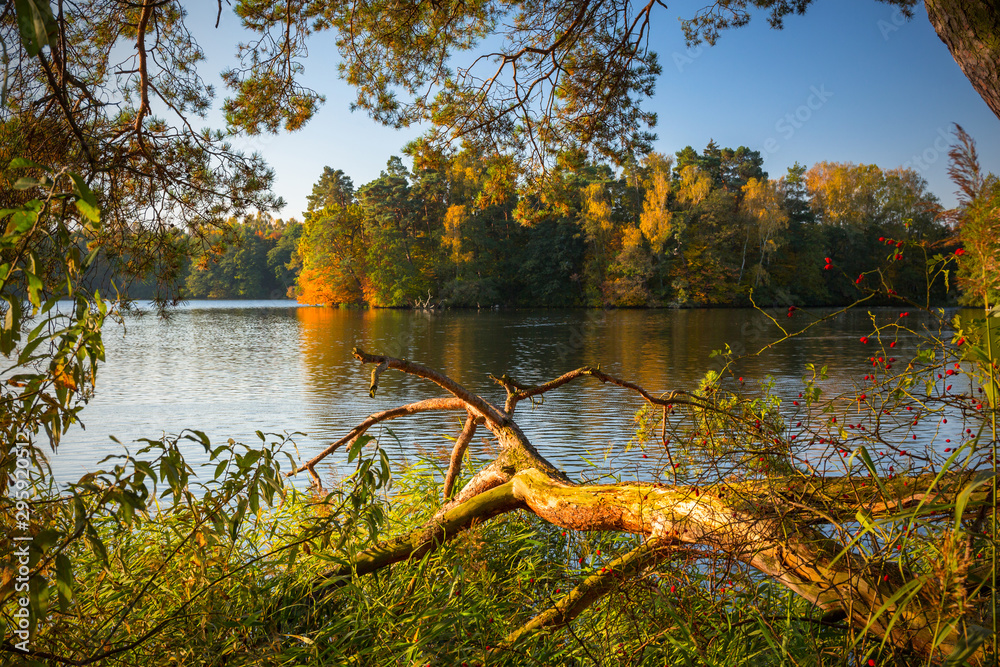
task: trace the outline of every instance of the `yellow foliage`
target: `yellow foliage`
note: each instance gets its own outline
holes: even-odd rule
[[[633,227],[627,227],[624,231],[623,235],[622,250],[625,252],[638,248],[641,244],[643,236],[643,232],[639,228]]]
[[[759,181],[755,178],[751,178],[742,188],[743,194],[742,208],[756,224],[762,243],[767,241],[774,233],[787,227],[789,222],[789,217],[782,204],[782,196],[778,191],[776,183],[770,180]]]
[[[681,170],[681,183],[678,195],[680,201],[694,205],[699,203],[705,199],[711,190],[711,178],[694,165],[688,165]]]
[[[461,227],[467,222],[469,215],[465,205],[453,205],[447,209],[444,219],[444,232],[442,239],[443,246],[450,251],[451,260],[457,265],[471,261],[473,257],[472,252],[461,253],[462,240]]]
[[[52,376],[54,381],[57,386],[73,391],[77,391],[77,385],[75,380],[72,375],[68,374],[65,369],[65,365],[61,362],[55,369]]]
[[[673,214],[668,208],[668,200],[670,189],[670,184],[666,174],[662,171],[658,170],[650,179],[648,183],[642,211],[640,215],[640,226],[641,232],[649,242],[654,251],[658,253],[662,251],[663,246],[674,230],[672,222]]]
[[[611,205],[603,183],[591,183],[584,190],[584,204],[582,215],[585,229],[590,237],[595,241],[604,240],[605,234],[613,229],[613,224],[611,220]]]

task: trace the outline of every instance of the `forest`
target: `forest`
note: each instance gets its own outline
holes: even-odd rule
[[[590,160],[584,151],[564,151],[543,188],[529,188],[517,180],[509,162],[467,149],[449,152],[416,143],[405,152],[415,165],[412,173],[394,156],[379,178],[356,189],[348,174],[328,167],[314,185],[302,223],[252,216],[208,237],[183,278],[184,294],[192,298],[271,298],[287,296],[312,304],[379,307],[673,307],[748,306],[751,302],[803,306],[846,305],[859,295],[858,275],[879,265],[901,294],[936,304],[956,303],[956,285],[928,288],[924,268],[929,257],[955,248],[956,236],[937,200],[916,170],[823,162],[808,169],[797,164],[778,180],[769,178],[758,151],[719,147],[712,141],[701,153],[688,146],[671,157],[653,152],[619,170]]]
[[[218,2],[251,37],[232,43],[237,63],[223,72],[222,129],[202,128],[217,94],[199,70],[205,58],[178,0],[13,0],[0,5],[3,77],[0,98],[0,359],[0,660],[11,665],[415,666],[644,665],[995,666],[1000,663],[998,473],[1000,413],[1000,180],[981,166],[974,139],[956,124],[947,159],[958,205],[943,211],[917,172],[831,162],[795,168],[773,181],[755,151],[710,145],[665,156],[651,151],[656,116],[646,106],[662,69],[648,39],[653,26],[672,23],[663,3],[328,0]],[[496,368],[485,396],[447,370],[338,341],[368,385],[366,400],[391,396],[320,451],[300,452],[292,432],[212,441],[199,426],[124,443],[75,481],[56,485],[50,463],[102,384],[106,334],[129,317],[120,299],[141,287],[153,296],[165,321],[177,298],[280,296],[347,306],[755,306],[769,333],[748,356],[812,335],[851,308],[865,327],[851,336],[864,367],[802,359],[801,376],[788,385],[742,375],[738,353],[728,345],[693,363],[701,379],[678,386],[671,368],[656,369],[649,387],[610,372],[614,359],[574,368]],[[311,39],[328,39],[356,107],[387,127],[428,127],[378,179],[356,189],[346,172],[329,168],[319,177],[302,223],[273,221],[282,203],[264,155],[240,151],[233,138],[302,129],[326,99],[302,78]],[[637,466],[571,477],[521,427],[534,417],[545,430],[545,396],[582,391],[586,382],[635,399],[628,450]],[[926,18],[990,111],[1000,118],[1000,7],[988,0],[926,0]],[[717,0],[681,17],[686,44],[712,43],[760,15],[778,30],[792,14],[808,14],[813,0]],[[448,447],[415,462],[397,460],[386,436],[391,421],[432,413],[449,415]],[[883,0],[906,18],[915,18],[918,0]],[[429,388],[416,400],[388,377]],[[485,441],[483,457],[468,455],[475,438]],[[797,312],[800,305],[835,305],[824,312]],[[592,419],[614,419],[610,400]]]

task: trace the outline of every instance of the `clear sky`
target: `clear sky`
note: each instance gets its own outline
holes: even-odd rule
[[[686,48],[677,18],[691,16],[704,2],[668,3],[669,9],[656,12],[651,47],[658,53],[663,71],[648,107],[658,113],[656,150],[671,154],[689,144],[700,151],[712,138],[721,146],[747,146],[763,153],[768,174],[775,179],[796,161],[808,166],[823,160],[916,168],[945,206],[955,205],[954,188],[947,177],[947,148],[954,122],[962,125],[976,141],[984,168],[1000,175],[1000,122],[971,86],[931,26],[920,2],[913,20],[905,21],[894,7],[870,0],[818,0],[807,15],[787,17],[784,31],[771,30],[761,14],[749,26],[724,33],[716,47]],[[331,33],[322,33],[311,38],[303,82],[327,96],[327,102],[305,128],[293,134],[237,139],[236,146],[261,152],[277,172],[275,191],[288,202],[280,217],[301,217],[310,190],[326,165],[346,172],[358,186],[377,177],[388,159],[421,132],[417,128],[399,131],[382,127],[360,112],[349,111],[353,91],[337,78],[337,54]],[[219,29],[214,29],[216,2],[189,3],[188,24],[209,56],[203,72],[207,80],[235,61],[235,45],[243,36],[236,15],[224,10]],[[208,123],[219,126],[221,115],[213,113]],[[216,107],[222,106],[221,82]]]

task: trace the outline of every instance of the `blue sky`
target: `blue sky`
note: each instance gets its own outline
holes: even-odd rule
[[[749,26],[724,33],[715,47],[686,48],[677,18],[688,16],[705,3],[673,3],[656,14],[651,47],[658,53],[663,71],[648,107],[658,113],[656,150],[670,154],[690,144],[700,151],[712,138],[721,146],[745,145],[763,153],[770,177],[779,178],[796,161],[809,166],[820,160],[916,168],[945,206],[954,206],[953,187],[947,177],[947,145],[954,122],[962,125],[975,139],[984,168],[1000,175],[1000,121],[979,97],[929,23],[920,2],[913,20],[905,22],[894,7],[870,0],[818,0],[807,15],[787,17],[784,31],[770,30],[764,16],[756,16]],[[307,196],[325,166],[344,170],[358,186],[377,177],[389,158],[420,133],[419,128],[397,131],[380,126],[362,113],[348,110],[353,91],[337,78],[337,55],[331,33],[312,37],[303,81],[327,97],[327,102],[308,125],[297,133],[237,139],[236,146],[261,152],[277,172],[276,192],[288,202],[281,217],[301,217]],[[215,3],[198,2],[191,8],[188,23],[209,57],[203,71],[207,80],[234,62],[235,45],[242,36],[237,16],[224,11],[219,30],[214,29]],[[218,126],[221,116],[213,113],[208,122]]]

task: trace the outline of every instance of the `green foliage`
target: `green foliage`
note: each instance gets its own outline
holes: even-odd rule
[[[147,283],[147,292],[164,304],[176,295],[188,245],[177,242],[180,228],[198,236],[230,217],[240,217],[252,210],[273,211],[283,203],[269,191],[274,177],[260,155],[246,155],[234,149],[228,134],[201,128],[199,119],[211,108],[214,91],[197,73],[204,54],[185,26],[186,12],[178,3],[85,2],[57,7],[46,0],[19,0],[6,4],[0,25],[5,54],[4,104],[0,108],[0,161],[3,166],[19,156],[41,164],[65,166],[93,196],[82,200],[93,210],[102,209],[102,228],[88,239],[100,247],[100,260],[114,276],[118,294],[128,296],[130,283]],[[4,179],[0,194],[0,208],[14,208],[28,201]]]
[[[187,273],[184,294],[192,298],[256,299],[280,298],[288,296],[294,280],[293,270],[289,268],[302,230],[301,224],[293,220],[287,224],[281,220],[272,221],[268,216],[257,216],[241,221],[230,220],[228,228],[207,234],[193,256]]]
[[[314,188],[299,254],[304,268],[298,279],[300,298],[305,302],[399,307],[430,304],[465,307],[490,305],[624,307],[748,305],[751,289],[757,302],[799,306],[849,303],[863,294],[883,305],[892,300],[876,288],[889,284],[897,295],[942,304],[955,298],[955,281],[926,281],[924,267],[948,233],[935,216],[938,206],[921,178],[912,171],[823,163],[808,170],[797,164],[779,181],[768,180],[760,154],[745,147],[721,148],[711,141],[702,154],[688,146],[671,158],[653,153],[617,172],[578,149],[564,149],[544,183],[513,183],[510,164],[468,146],[453,152],[435,151],[419,142],[407,148],[416,166],[411,174],[396,157],[378,179],[361,187],[355,200],[353,186],[343,172],[327,168]],[[875,270],[868,282],[856,280],[859,274]]]
[[[399,564],[381,576],[350,579],[316,599],[309,594],[318,575],[367,544],[375,530],[384,538],[428,517],[440,494],[434,468],[421,463],[397,474],[391,499],[378,496],[388,479],[383,454],[366,457],[355,472],[323,499],[311,498],[285,485],[278,460],[285,439],[262,436],[259,449],[235,443],[213,447],[201,433],[193,432],[159,441],[146,441],[136,454],[110,458],[113,468],[88,475],[60,499],[48,502],[31,544],[32,610],[39,619],[31,644],[35,652],[70,660],[114,658],[137,666],[197,662],[204,665],[451,664],[590,664],[596,655],[613,656],[618,664],[673,664],[696,660],[719,665],[782,664],[787,657],[814,655],[843,641],[843,635],[807,621],[811,611],[797,598],[737,569],[727,572],[720,598],[705,593],[712,579],[682,555],[623,585],[586,612],[572,628],[543,634],[514,649],[495,650],[504,636],[638,541],[615,533],[569,533],[521,512],[469,531],[425,558]],[[187,442],[210,458],[195,474],[181,453]],[[3,597],[4,616],[15,609],[10,590]]]
[[[13,160],[9,169],[19,174],[29,169],[37,175],[19,177],[15,189],[40,195],[15,208],[0,210],[4,231],[0,246],[0,312],[4,321],[0,333],[0,353],[5,361],[1,394],[3,442],[25,448],[34,462],[44,460],[34,438],[44,430],[53,449],[68,426],[78,421],[78,415],[95,381],[97,365],[105,357],[100,331],[109,310],[98,294],[89,294],[81,285],[83,276],[95,258],[96,252],[86,253],[80,242],[101,233],[101,220],[93,194],[78,176],[63,171],[57,172],[25,159]],[[0,482],[9,482],[17,461],[13,449],[0,452]]]
[[[876,516],[857,500],[866,484],[896,496],[922,472],[944,485],[948,474],[988,471],[995,448],[996,409],[986,408],[974,389],[998,386],[991,312],[984,321],[962,319],[956,332],[937,310],[925,314],[935,326],[905,364],[890,357],[898,339],[916,335],[906,314],[874,327],[860,343],[880,346],[861,388],[822,394],[829,370],[810,368],[800,396],[789,405],[769,381],[752,392],[734,378],[732,353],[722,353],[726,364],[673,406],[641,413],[634,446],[655,462],[650,474],[692,488],[717,484],[748,517],[768,517],[769,505],[738,493],[742,484],[766,484],[778,499],[830,469],[847,471],[839,492],[790,499],[796,511],[830,521],[833,562],[849,557],[881,571],[893,588],[862,628],[822,618],[812,604],[727,556],[687,547],[665,561],[625,579],[569,625],[534,634],[511,648],[499,648],[506,637],[642,540],[625,534],[569,532],[526,513],[511,513],[476,526],[433,551],[370,576],[328,577],[374,543],[412,530],[438,507],[440,471],[423,463],[394,476],[387,453],[368,435],[354,440],[345,456],[350,472],[325,496],[313,499],[288,486],[280,461],[287,439],[259,434],[259,446],[214,445],[199,431],[142,443],[138,451],[108,458],[112,467],[89,474],[60,493],[46,487],[31,438],[48,417],[22,409],[4,468],[18,495],[3,498],[5,521],[16,519],[19,502],[30,502],[32,519],[28,527],[5,526],[30,535],[26,592],[11,575],[0,588],[0,619],[14,629],[22,592],[29,593],[33,657],[99,661],[114,658],[137,665],[175,663],[226,664],[588,664],[611,657],[619,664],[841,664],[846,655],[886,664],[913,664],[914,654],[880,641],[867,631],[878,623],[896,623],[928,597],[962,624],[954,657],[995,649],[979,625],[995,580],[996,530],[978,493],[997,479],[984,474]],[[47,172],[26,187],[48,187],[48,197],[8,213],[10,276],[31,300],[32,260],[16,251],[42,227],[62,241],[65,276],[82,256],[51,213],[55,201],[94,227],[85,191],[64,175]],[[941,453],[937,434],[920,452],[903,450],[911,417],[936,419],[948,410],[960,410],[965,436]],[[99,351],[99,323],[86,355],[41,354],[31,335],[13,341],[28,358],[65,360],[91,372]],[[57,364],[42,367],[36,389],[47,383],[71,398],[70,381]],[[953,392],[936,380],[966,374],[973,392]],[[72,314],[77,325],[89,322],[90,302],[79,296]],[[576,222],[556,219],[523,231],[545,233],[545,224],[580,230]],[[23,302],[5,291],[9,317],[25,319],[13,304]],[[41,285],[36,313],[47,312]],[[935,628],[939,640],[958,626]],[[7,545],[3,560],[13,562],[13,547]]]

